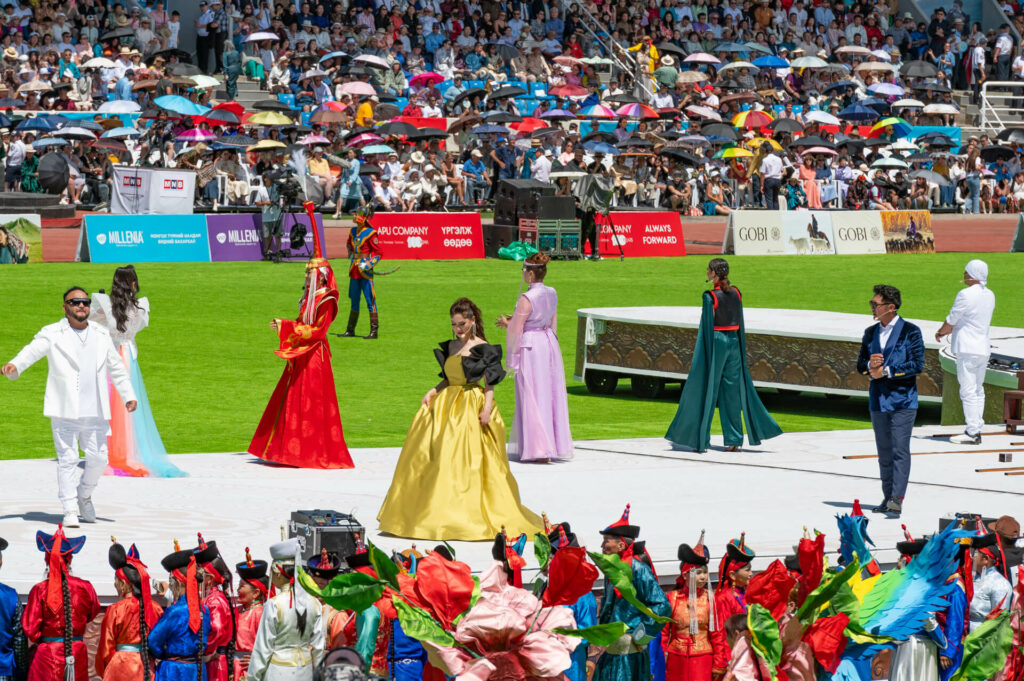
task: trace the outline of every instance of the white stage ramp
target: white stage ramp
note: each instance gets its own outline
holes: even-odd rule
[[[916,536],[936,531],[939,517],[956,512],[1021,515],[1024,504],[1024,477],[1007,477],[1002,471],[979,473],[974,469],[1024,466],[1024,447],[1010,445],[1024,437],[1003,434],[1001,426],[990,426],[982,446],[970,449],[948,443],[948,435],[963,429],[936,426],[915,430],[911,482],[902,519],[890,519],[867,511],[881,499],[876,460],[843,458],[875,453],[871,430],[790,433],[736,454],[713,450],[705,454],[676,452],[662,439],[577,441],[574,462],[542,465],[511,464],[526,505],[558,522],[567,520],[586,546],[599,551],[600,530],[619,517],[627,501],[662,577],[671,578],[677,569],[676,548],[680,542],[694,543],[704,528],[716,562],[728,540],[745,530],[748,544],[758,552],[755,569],[791,552],[805,527],[826,533],[828,552],[838,547],[834,515],[848,512],[856,497],[871,517],[869,531],[882,562],[895,561],[895,542],[903,538],[902,523]],[[376,535],[376,513],[389,486],[399,449],[354,449],[355,470],[319,471],[271,467],[244,453],[178,455],[174,463],[191,474],[185,479],[103,478],[94,498],[99,521],[70,532],[87,534],[88,542],[73,564],[74,574],[93,581],[101,596],[113,596],[113,575],[106,562],[110,537],[138,545],[143,559],[162,580],[159,558],[170,552],[176,537],[184,548],[195,544],[196,531],[216,541],[230,563],[242,561],[246,545],[256,558],[265,557],[293,510],[321,508],[353,513],[366,527],[372,541],[387,549],[408,547],[413,541]],[[12,544],[4,554],[0,579],[23,593],[42,576],[44,565],[33,538],[38,528],[51,533],[60,520],[54,460],[0,461],[0,535]],[[490,562],[490,543],[457,543],[458,558],[480,570]],[[999,464],[998,452],[1015,452],[1015,463]],[[421,550],[433,547],[434,542],[416,541]],[[534,567],[531,549],[527,551],[528,567]],[[721,437],[712,437],[713,446],[721,446]]]

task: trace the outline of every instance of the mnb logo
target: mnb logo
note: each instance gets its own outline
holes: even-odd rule
[[[122,179],[122,183],[124,187],[141,187],[143,183],[142,177],[138,176],[124,176]]]
[[[172,190],[183,191],[185,184],[183,179],[179,179],[165,178],[163,181],[163,189],[168,190]]]

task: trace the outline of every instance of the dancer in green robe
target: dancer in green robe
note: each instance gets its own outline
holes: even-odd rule
[[[726,260],[717,257],[708,264],[707,276],[714,289],[704,292],[701,320],[691,366],[680,400],[678,411],[665,437],[674,444],[702,453],[709,448],[711,424],[717,404],[727,451],[738,451],[743,443],[743,418],[746,422],[748,443],[752,445],[781,434],[781,430],[768,413],[756,393],[746,362],[745,335],[740,291],[728,281],[729,266]]]
[[[606,580],[598,618],[599,625],[623,621],[627,626],[629,631],[611,646],[607,647],[597,662],[592,681],[649,681],[652,677],[648,643],[652,637],[658,637],[664,625],[643,614],[624,599],[614,587]],[[634,559],[633,552],[635,540],[639,536],[640,527],[629,524],[629,508],[628,504],[622,518],[603,530],[602,552],[606,555],[616,554],[631,567],[633,584],[638,600],[660,617],[668,617],[671,613],[671,607],[653,572],[638,556]]]

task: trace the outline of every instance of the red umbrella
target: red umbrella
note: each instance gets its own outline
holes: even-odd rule
[[[433,72],[424,72],[413,77],[409,82],[410,85],[416,87],[428,87],[444,81],[444,77],[440,74]]]
[[[241,118],[245,112],[244,107],[236,101],[228,101],[217,104],[212,108],[215,110],[227,110]]]
[[[520,133],[531,133],[537,130],[548,127],[547,123],[537,118],[529,117],[522,120],[522,121],[509,124],[509,127],[516,130]]]
[[[588,89],[578,85],[562,85],[558,86],[555,86],[549,89],[549,94],[559,97],[569,97],[584,96],[591,93]]]

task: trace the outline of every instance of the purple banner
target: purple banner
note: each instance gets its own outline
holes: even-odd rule
[[[209,214],[206,219],[209,238],[211,260],[215,262],[240,261],[258,261],[262,259],[262,216],[256,212],[242,214]],[[295,213],[283,215],[281,245],[284,250],[290,249],[293,256],[285,260],[305,261],[312,255],[314,242],[312,232],[309,228],[309,219],[306,213]],[[296,249],[290,247],[290,234],[292,229],[298,222],[306,227],[305,247]],[[322,217],[317,213],[316,220],[317,230],[326,251]]]
[[[262,259],[261,236],[262,219],[259,213],[247,213],[243,214],[211,214],[206,216],[209,238],[211,261],[216,262],[241,261],[258,261]]]

